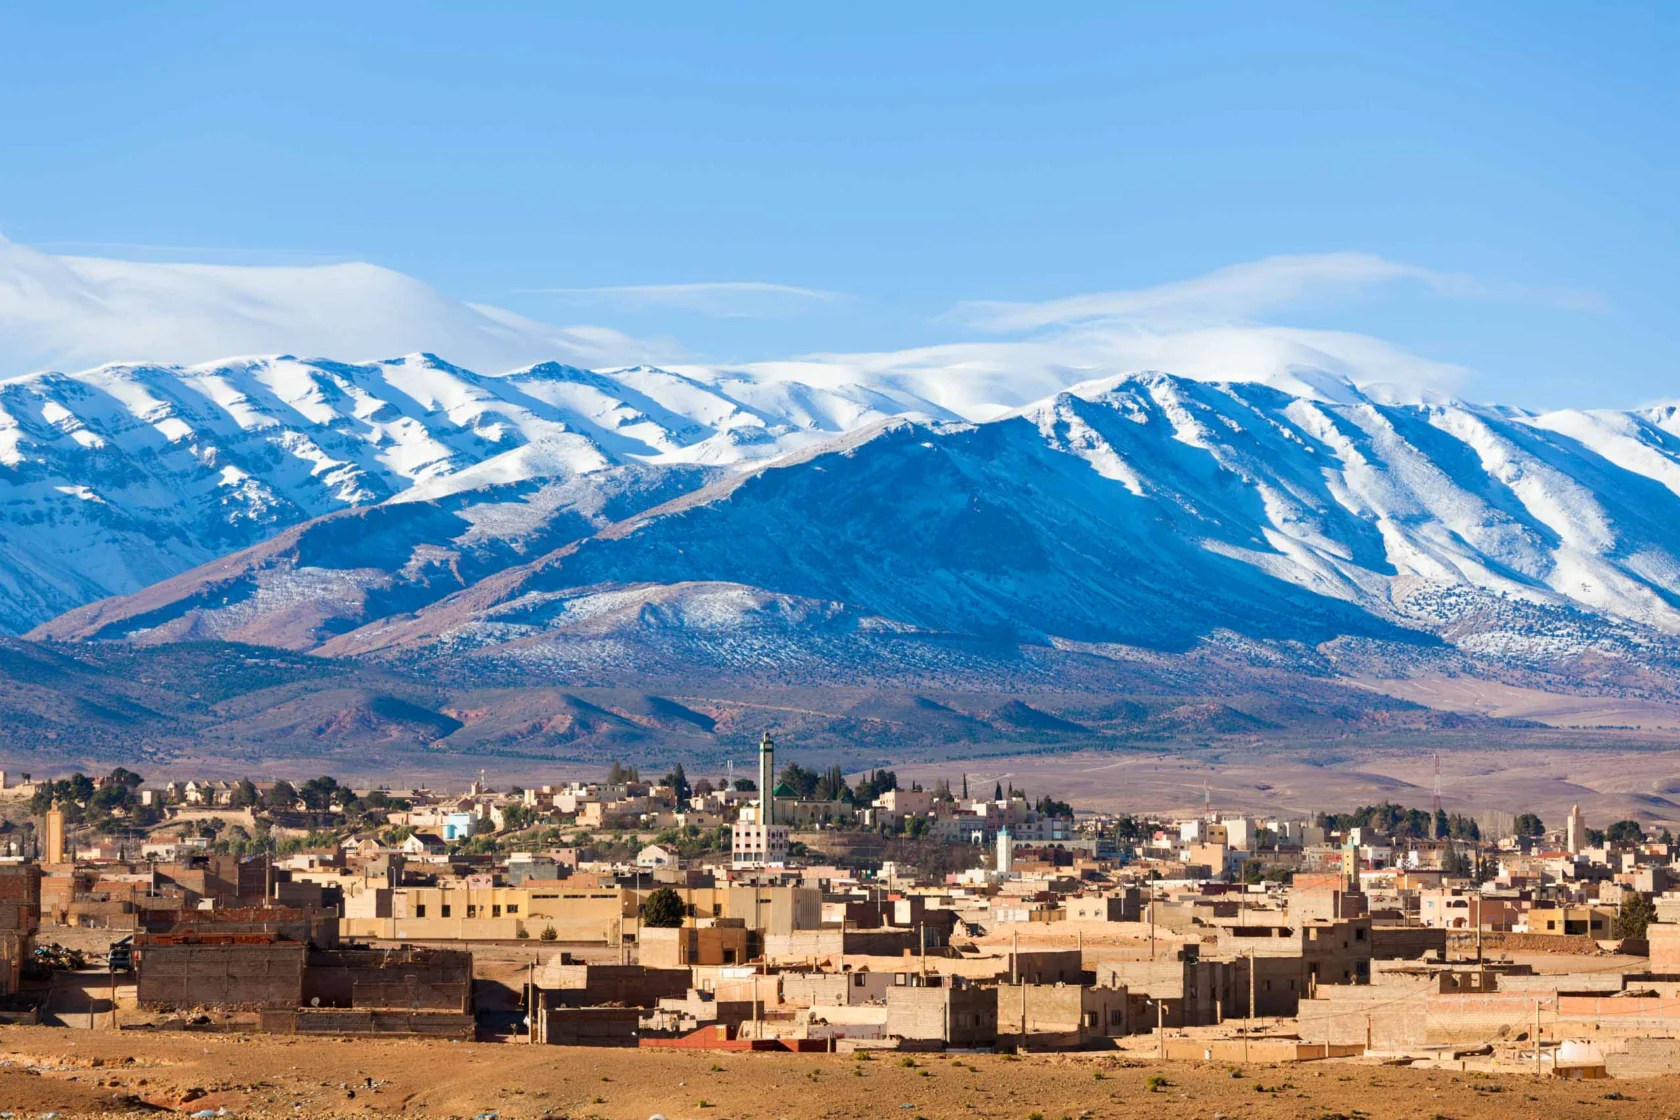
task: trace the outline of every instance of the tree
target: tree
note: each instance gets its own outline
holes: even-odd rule
[[[716,789],[710,779],[702,777],[694,786],[692,791],[694,796],[704,796],[712,793]]]
[[[298,797],[297,790],[287,781],[278,781],[263,795],[262,805],[265,810],[282,812],[294,810]]]
[[[814,797],[820,777],[816,772],[805,768],[796,763],[790,762],[783,770],[778,778],[778,788],[782,785],[786,785],[797,799],[809,800]]]
[[[308,780],[296,793],[312,812],[326,812],[340,793],[337,780],[330,776],[322,776]]]
[[[1055,799],[1047,795],[1039,798],[1035,806],[1035,811],[1044,816],[1054,818],[1072,818],[1074,814],[1073,808],[1069,803]]]
[[[882,795],[898,787],[898,780],[895,771],[877,769],[865,775],[859,782],[853,792],[855,803],[868,805]]]
[[[1613,934],[1618,939],[1637,939],[1646,937],[1649,923],[1656,919],[1656,911],[1653,902],[1640,893],[1626,895],[1613,924]]]
[[[846,797],[851,792],[839,764],[834,764],[827,769],[818,780],[814,792],[817,800],[838,801]]]
[[[258,804],[260,795],[252,782],[247,778],[242,778],[235,784],[230,796],[229,806],[236,809],[249,808]]]
[[[651,928],[681,928],[686,916],[686,907],[680,895],[673,889],[666,887],[652,892],[644,902],[641,908],[642,925]]]
[[[1451,839],[1479,841],[1481,837],[1479,827],[1474,819],[1455,813],[1449,816],[1449,835]]]
[[[616,760],[609,766],[607,781],[608,785],[619,785],[639,781],[639,773],[635,767],[626,767]]]
[[[130,790],[136,790],[144,783],[141,775],[122,767],[117,767],[107,776],[107,783],[110,784],[123,786]]]
[[[120,782],[109,782],[97,789],[88,801],[88,808],[98,816],[107,817],[119,810],[127,810],[136,800],[132,788]]]
[[[1433,831],[1433,839],[1440,840],[1448,838],[1450,834],[1450,821],[1444,809],[1437,809],[1434,814]]]
[[[1145,833],[1143,826],[1139,820],[1135,817],[1123,815],[1115,823],[1113,837],[1117,844],[1123,844],[1141,838]]]
[[[1637,844],[1643,840],[1644,834],[1638,822],[1630,819],[1624,819],[1612,823],[1606,830],[1606,840],[1613,844]]]
[[[78,771],[68,779],[68,792],[70,800],[78,804],[86,804],[93,794],[95,788],[92,779]]]
[[[663,784],[672,788],[679,803],[686,802],[690,796],[692,791],[683,767],[681,763],[677,763],[669,773],[663,778]]]
[[[548,924],[542,931],[539,936],[540,940],[547,942],[557,941],[558,935],[554,926]]]
[[[1518,837],[1539,837],[1544,835],[1545,829],[1541,819],[1536,813],[1528,812],[1517,817],[1514,826],[1514,835]]]

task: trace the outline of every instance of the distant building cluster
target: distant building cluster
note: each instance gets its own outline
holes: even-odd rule
[[[474,984],[481,960],[521,959],[519,1035],[535,1043],[785,1049],[984,1047],[1047,1049],[1145,1045],[1168,1057],[1303,1059],[1488,1044],[1492,1060],[1518,1060],[1525,1039],[1561,1070],[1563,1041],[1590,1035],[1597,1065],[1664,1061],[1651,1039],[1680,1037],[1680,905],[1672,840],[1625,821],[1590,829],[1578,808],[1555,830],[1527,814],[1504,836],[1484,839],[1472,821],[1385,805],[1308,819],[1211,813],[1139,818],[1096,813],[998,788],[989,797],[909,785],[880,770],[857,781],[776,767],[774,742],[764,737],[755,780],[689,783],[680,769],[651,782],[618,765],[606,780],[496,791],[483,779],[462,792],[350,788],[324,778],[303,784],[64,779],[4,791],[45,811],[0,835],[0,996],[25,998],[54,942],[98,933],[133,955],[135,1016],[210,1009],[267,1030],[483,1037]],[[1552,954],[1565,968],[1536,969],[1532,953]]]

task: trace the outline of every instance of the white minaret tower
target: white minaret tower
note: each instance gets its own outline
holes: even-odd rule
[[[759,749],[759,775],[758,782],[760,797],[759,823],[766,826],[774,824],[773,761],[774,743],[766,730],[763,735]]]
[[[1012,874],[1013,862],[1013,840],[1008,828],[1004,827],[998,831],[996,839],[996,871],[1001,876],[1007,876]]]
[[[1579,804],[1574,804],[1571,809],[1566,819],[1565,834],[1566,850],[1572,854],[1578,854],[1586,847],[1586,832],[1584,820]]]

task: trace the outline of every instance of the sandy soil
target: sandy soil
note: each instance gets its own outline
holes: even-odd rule
[[[958,787],[966,770],[971,790],[990,791],[994,783],[1012,784],[1034,795],[1050,794],[1084,808],[1110,811],[1175,813],[1200,811],[1205,793],[1214,811],[1249,813],[1339,811],[1387,800],[1428,810],[1433,793],[1433,750],[1382,746],[1313,744],[1296,749],[1270,745],[1156,748],[1009,757],[896,767],[901,778],[931,783],[943,777]],[[1627,816],[1648,824],[1680,826],[1680,749],[1465,746],[1461,744],[1439,749],[1444,809],[1467,814],[1539,812],[1547,822],[1558,823],[1576,802],[1595,828]]]
[[[0,1032],[1,1108],[27,1118],[51,1111],[65,1117],[169,1108],[187,1113],[221,1109],[246,1117],[498,1116],[498,1120],[547,1117],[678,1118],[931,1118],[1187,1117],[1322,1118],[1351,1117],[1663,1117],[1680,1112],[1680,1081],[1559,1082],[1512,1074],[1491,1076],[1338,1062],[1250,1067],[1237,1077],[1226,1064],[1155,1063],[1113,1053],[1010,1058],[997,1055],[919,1055],[908,1065],[896,1054],[862,1062],[846,1056],[659,1052],[408,1041],[304,1040],[254,1036],[116,1034],[10,1027]],[[1167,1084],[1151,1090],[1150,1077],[1165,1077]]]
[[[1550,692],[1467,676],[1441,677],[1425,675],[1406,679],[1373,678],[1353,679],[1348,683],[1439,710],[1537,721],[1554,727],[1575,728],[1627,728],[1657,731],[1680,730],[1680,704],[1613,697],[1580,696]]]

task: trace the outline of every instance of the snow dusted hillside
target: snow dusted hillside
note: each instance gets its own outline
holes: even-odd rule
[[[1370,398],[1343,382],[1302,377],[1287,388],[1142,374],[1088,383],[983,424],[884,417],[893,403],[854,389],[844,416],[795,386],[755,384],[754,414],[787,425],[748,424],[747,439],[696,403],[664,412],[636,403],[636,419],[582,403],[595,375],[531,372],[525,396],[591,421],[554,433],[613,461],[735,464],[731,469],[700,468],[663,488],[580,462],[573,478],[617,478],[621,496],[609,503],[545,486],[547,515],[517,549],[459,570],[460,525],[415,519],[395,550],[256,550],[135,596],[78,611],[41,629],[48,636],[170,640],[184,636],[243,637],[332,653],[474,658],[606,675],[656,661],[662,672],[829,661],[861,671],[884,661],[930,673],[981,641],[1124,658],[1139,649],[1182,651],[1210,642],[1260,643],[1304,660],[1349,641],[1502,664],[1565,666],[1587,655],[1674,681],[1680,625],[1680,421],[1673,410],[1542,414],[1453,402],[1397,403]],[[486,456],[471,465],[414,480],[405,495],[454,490],[462,476],[495,481],[514,458]],[[354,605],[285,629],[274,621],[336,580]],[[457,491],[434,508],[497,508],[483,496]],[[527,421],[493,420],[520,432],[516,457],[537,444]],[[456,560],[423,562],[437,548]]]
[[[817,442],[880,418],[908,412],[948,415],[925,401],[857,387],[816,388],[727,377],[706,380],[644,367],[597,373],[550,362],[496,376],[480,375],[424,354],[358,365],[287,357],[231,360],[191,367],[108,365],[76,374],[42,373],[0,381],[0,629],[20,631],[88,601],[134,592],[330,512],[395,500],[444,499],[462,507],[461,493],[494,493],[501,504],[522,500],[521,486],[587,477],[625,464],[731,467]]]

